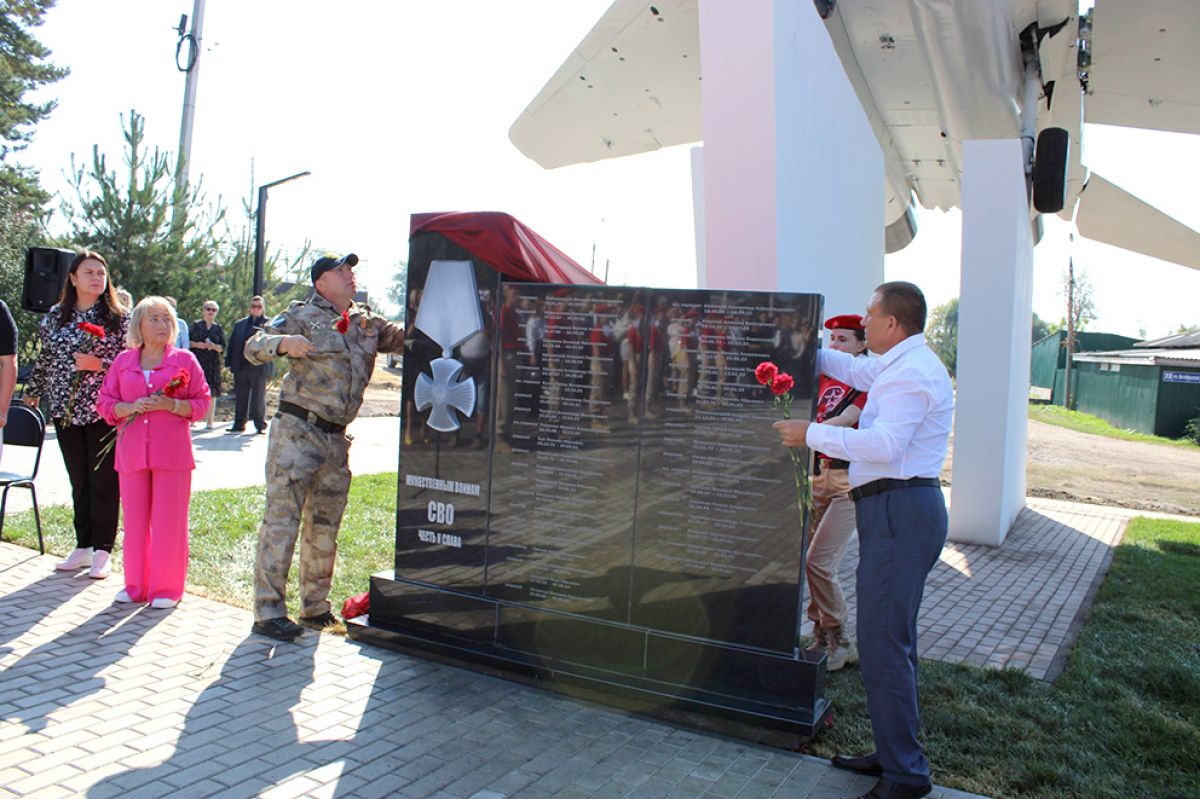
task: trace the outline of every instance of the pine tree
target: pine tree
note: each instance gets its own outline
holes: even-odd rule
[[[17,211],[39,211],[50,197],[40,186],[36,170],[10,163],[9,156],[24,149],[32,139],[34,126],[49,115],[58,104],[54,99],[39,103],[27,101],[26,95],[44,85],[56,82],[68,74],[68,70],[47,62],[50,52],[29,30],[41,24],[47,11],[55,5],[56,0],[11,0],[0,4],[0,196],[10,201]]]
[[[107,258],[113,282],[131,292],[135,299],[150,295],[171,295],[177,298],[181,311],[200,305],[216,283],[221,281],[219,233],[224,214],[220,207],[210,208],[205,201],[200,180],[188,188],[182,204],[186,214],[177,229],[172,223],[175,186],[172,156],[157,149],[148,152],[144,146],[144,117],[132,110],[124,128],[125,150],[122,171],[109,170],[108,159],[94,145],[90,167],[78,166],[72,156],[70,180],[76,196],[74,203],[63,202],[61,210],[69,228],[65,246],[93,249]]]
[[[17,327],[19,344],[18,363],[22,365],[31,363],[38,350],[36,331],[43,315],[23,310],[19,306],[23,288],[26,248],[41,241],[41,235],[27,213],[16,210],[12,199],[0,196],[0,296],[8,305]]]

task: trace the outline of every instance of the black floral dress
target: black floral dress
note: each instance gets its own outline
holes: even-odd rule
[[[211,392],[211,396],[215,398],[221,394],[221,369],[222,353],[205,349],[192,350],[200,364]],[[194,343],[205,341],[224,347],[226,343],[222,325],[215,323],[209,329],[202,319],[194,321],[189,332],[190,341]]]
[[[27,394],[47,400],[51,419],[64,422],[71,397],[73,377],[76,373],[74,353],[87,352],[101,358],[102,367],[94,371],[81,371],[70,419],[70,426],[86,426],[99,419],[95,406],[98,393],[108,369],[117,355],[125,349],[129,319],[127,315],[119,318],[114,330],[105,329],[105,337],[96,340],[78,327],[84,322],[104,327],[99,302],[82,312],[75,310],[68,324],[59,326],[60,307],[56,304],[47,312],[38,329],[42,346],[26,388]]]

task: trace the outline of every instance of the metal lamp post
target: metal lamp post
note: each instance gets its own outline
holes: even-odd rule
[[[309,170],[258,187],[258,204],[256,218],[256,241],[253,282],[253,295],[261,295],[263,291],[263,275],[264,259],[266,207],[268,196],[268,190],[272,187],[312,174]]]

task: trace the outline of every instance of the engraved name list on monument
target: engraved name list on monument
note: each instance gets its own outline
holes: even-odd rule
[[[636,420],[631,424],[621,380],[623,369],[616,335],[627,316],[632,292],[619,289],[572,290],[551,286],[522,286],[507,296],[526,322],[518,327],[514,350],[501,356],[512,369],[508,380],[501,369],[498,428],[510,430],[509,438],[497,443],[494,459],[488,575],[488,595],[548,609],[622,621],[628,616],[628,567],[632,538],[633,502],[637,455]]]
[[[764,360],[773,360],[797,375],[811,370],[815,351],[814,323],[819,310],[815,298],[805,295],[761,295],[739,293],[728,298],[715,291],[696,291],[689,296],[671,291],[669,301],[657,297],[652,325],[648,396],[652,398],[643,432],[635,557],[633,623],[653,628],[783,651],[791,650],[794,638],[787,624],[765,623],[763,615],[796,617],[802,532],[793,480],[771,425],[779,416],[768,393],[754,380],[754,367]],[[804,419],[812,404],[812,376],[799,378],[794,411]],[[655,362],[655,337],[665,344],[662,369]]]

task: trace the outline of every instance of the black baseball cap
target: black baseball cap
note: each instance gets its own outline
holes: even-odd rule
[[[340,257],[333,253],[326,253],[315,262],[311,268],[311,279],[314,284],[321,275],[328,271],[338,268],[344,264],[348,264],[353,267],[357,265],[359,261],[358,255],[350,253]]]

